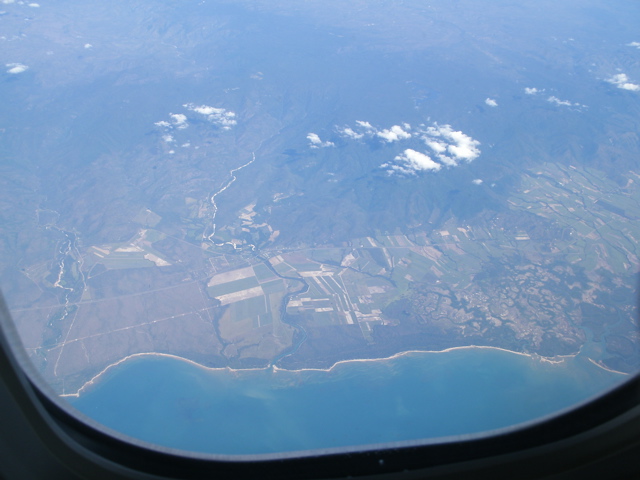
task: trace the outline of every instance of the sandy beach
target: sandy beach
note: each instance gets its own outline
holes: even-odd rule
[[[613,369],[606,367],[598,362],[590,358],[588,360],[595,365],[609,372],[624,375],[629,375],[628,373],[617,371]]]
[[[107,366],[101,371],[84,384],[74,393],[67,393],[59,395],[62,397],[79,397],[84,391],[92,386],[103,376],[112,369],[131,359],[153,356],[171,358],[182,361],[203,369],[210,371],[225,371],[237,373],[243,372],[271,370],[275,372],[281,371],[286,372],[308,372],[315,371],[330,372],[340,365],[356,362],[378,362],[391,360],[402,357],[407,355],[429,353],[445,353],[458,350],[479,349],[486,349],[502,351],[509,353],[528,357],[534,360],[556,364],[562,363],[568,358],[573,358],[578,354],[552,357],[544,357],[537,354],[531,354],[513,351],[499,347],[470,345],[470,346],[453,347],[442,350],[412,350],[400,352],[387,357],[375,358],[340,360],[327,368],[304,368],[291,370],[282,368],[275,366],[270,366],[259,368],[237,369],[229,367],[208,367],[186,358],[170,354],[155,352],[150,352],[138,353],[127,356]],[[613,373],[624,373],[612,370],[605,367],[590,358],[589,360],[595,365]]]

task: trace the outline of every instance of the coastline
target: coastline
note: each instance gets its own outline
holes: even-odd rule
[[[594,360],[590,358],[588,358],[589,361],[595,365],[607,371],[612,373],[624,375],[626,376],[630,375],[630,374],[612,369],[605,366]]]
[[[441,350],[410,350],[397,353],[387,357],[339,360],[327,368],[313,368],[287,369],[274,366],[269,366],[258,368],[250,368],[236,369],[229,367],[208,367],[189,359],[175,355],[157,352],[142,352],[129,355],[109,365],[82,385],[75,393],[60,394],[59,397],[73,397],[78,398],[85,390],[93,385],[110,370],[127,361],[136,358],[149,357],[162,357],[175,359],[209,371],[225,371],[236,373],[271,370],[275,372],[309,372],[313,371],[322,372],[330,372],[339,365],[349,363],[376,362],[392,360],[412,354],[433,353],[446,353],[458,350],[481,349],[496,350],[527,357],[536,360],[553,364],[561,364],[568,358],[573,358],[580,354],[562,355],[551,357],[544,357],[540,355],[514,351],[499,347],[475,345],[451,347]],[[626,374],[622,372],[615,371],[601,365],[589,358],[593,364],[607,371],[618,374]]]
[[[79,397],[83,390],[89,387],[98,381],[100,377],[107,373],[111,369],[131,359],[135,358],[151,356],[152,357],[159,357],[172,358],[176,360],[182,361],[203,369],[211,371],[219,371],[226,370],[232,372],[259,371],[268,369],[268,367],[260,368],[234,369],[230,367],[208,367],[189,359],[175,355],[157,352],[142,352],[129,355],[113,363],[108,365],[101,371],[80,387],[75,393],[63,394],[58,395],[61,397]]]
[[[485,349],[498,350],[518,355],[525,356],[535,359],[544,359],[547,357],[540,357],[539,355],[513,351],[499,347],[469,345],[467,346],[450,347],[442,350],[409,350],[397,353],[387,357],[357,359],[341,360],[336,362],[328,368],[304,368],[291,370],[277,367],[277,366],[271,367],[276,371],[300,372],[311,371],[319,371],[330,372],[336,367],[341,364],[356,362],[373,362],[391,360],[412,354],[429,353],[446,353],[457,350],[478,349]],[[561,361],[544,360],[553,363],[561,363]]]

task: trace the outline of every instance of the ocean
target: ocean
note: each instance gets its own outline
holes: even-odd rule
[[[623,380],[626,376],[602,369],[580,356],[567,358],[558,364],[497,349],[485,348],[465,348],[442,352],[412,352],[388,359],[339,363],[329,370],[247,370],[209,369],[175,357],[152,355],[134,357],[108,370],[76,397],[67,397],[74,407],[106,426],[136,438],[165,446],[199,452],[226,454],[249,454],[283,452],[430,438],[486,431],[527,421],[566,408],[591,397]]]

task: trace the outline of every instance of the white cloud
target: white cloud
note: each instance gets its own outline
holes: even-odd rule
[[[540,90],[534,87],[525,87],[524,92],[525,90],[525,94],[530,95],[534,95],[543,91],[545,90]]]
[[[7,4],[12,4],[16,1],[14,0],[0,0],[0,3]]]
[[[317,134],[311,132],[311,133],[308,134],[306,138],[310,141],[310,143],[314,145],[318,145],[322,144],[322,142],[320,138]]]
[[[406,149],[403,153],[395,157],[394,160],[397,164],[387,163],[381,165],[382,168],[386,168],[388,174],[398,173],[408,175],[414,175],[418,172],[423,171],[439,171],[442,167],[440,164],[434,161],[426,154],[410,149]]]
[[[427,137],[424,137],[423,139],[426,145],[432,149],[435,153],[439,154],[444,153],[447,149],[447,144],[443,142],[440,142],[435,140],[431,140]]]
[[[197,113],[204,115],[217,115],[221,114],[225,112],[225,108],[218,108],[204,105],[200,106],[197,106],[193,104],[184,104],[183,106],[188,109]]]
[[[154,125],[161,127],[171,127],[170,123],[165,121],[157,121],[159,122],[155,122]]]
[[[376,135],[382,138],[387,142],[393,142],[398,140],[411,138],[411,134],[405,131],[398,125],[394,125],[389,129],[385,129],[376,133]]]
[[[582,108],[587,108],[587,106],[579,103],[571,103],[570,101],[566,100],[561,100],[555,96],[551,96],[546,100],[550,103],[560,106],[575,107],[579,109]]]
[[[192,103],[182,105],[187,109],[194,112],[205,116],[209,122],[223,127],[223,129],[228,130],[238,122],[235,119],[235,113],[226,109],[203,105],[198,106]]]
[[[630,91],[640,91],[640,85],[631,83],[627,75],[623,73],[615,75],[608,79],[606,81],[617,86],[618,88]]]
[[[458,162],[453,158],[449,156],[442,154],[438,155],[438,159],[445,165],[450,167],[454,167],[458,166]]]
[[[361,138],[365,135],[360,133],[355,132],[352,128],[348,127],[343,128],[342,130],[338,129],[339,134],[340,134],[345,137],[351,138],[352,139],[356,139],[356,140]]]
[[[23,72],[27,70],[29,67],[23,64],[19,63],[9,63],[4,66],[8,67],[7,73],[12,74],[18,74]]]
[[[38,8],[41,6],[37,3],[29,3],[28,6],[32,8]]]
[[[179,129],[184,129],[188,127],[187,119],[186,115],[182,114],[169,114],[172,119],[175,126]]]
[[[379,131],[368,122],[366,121],[357,120],[353,128],[346,126],[342,128],[336,127],[339,134],[344,137],[356,140],[358,140],[366,136],[371,137],[378,135]],[[409,128],[410,128],[410,124],[402,124]],[[402,134],[406,134],[406,132],[402,132]],[[390,132],[389,130],[384,132]]]
[[[483,181],[482,179],[476,179],[472,180],[472,183],[476,185],[480,185],[484,182]]]
[[[588,106],[580,103],[572,103],[568,100],[562,100],[555,96],[556,95],[552,95],[546,98],[548,102],[558,107],[568,107],[580,111],[585,108],[589,108]],[[537,90],[538,94],[544,92],[544,88],[543,90]]]
[[[460,131],[454,131],[450,125],[436,126],[438,133],[451,143],[447,147],[447,152],[458,160],[463,160],[467,162],[471,162],[480,155],[481,152],[478,147],[481,143]]]
[[[619,88],[631,91],[640,91],[640,85],[638,84],[629,83],[625,83],[621,85],[619,85]]]
[[[360,127],[364,128],[368,130],[374,130],[374,128],[369,122],[363,121],[356,121],[356,124]]]
[[[309,140],[311,149],[312,148],[323,148],[327,147],[334,146],[334,143],[329,141],[323,142],[317,134],[313,133],[309,133],[306,138]]]
[[[497,107],[498,105],[498,104],[494,99],[488,98],[485,100],[485,104],[491,107]]]
[[[423,134],[422,139],[428,147],[432,149],[440,162],[447,166],[453,167],[457,166],[459,161],[464,161],[468,163],[476,159],[481,153],[479,148],[480,142],[467,135],[460,131],[454,131],[450,125],[439,126],[437,123],[420,132]]]
[[[627,45],[627,46],[639,48],[637,49],[640,49],[640,42],[632,42],[628,44]]]
[[[90,49],[94,46],[92,44],[86,43],[84,46],[85,49]]]
[[[163,134],[162,138],[166,143],[170,143],[174,142],[174,138],[172,135],[168,134],[164,135]]]
[[[359,140],[365,137],[371,138],[378,137],[390,144],[402,141],[416,143],[419,138],[433,153],[423,153],[411,148],[405,149],[392,160],[381,165],[390,174],[398,174],[413,175],[425,171],[437,171],[445,167],[456,167],[462,162],[468,163],[476,159],[481,153],[479,148],[480,142],[460,131],[456,131],[449,125],[439,125],[435,123],[431,126],[427,127],[423,124],[409,132],[412,128],[410,124],[404,123],[379,130],[368,122],[359,120],[353,127],[336,127],[337,132],[343,137],[352,140]],[[324,142],[316,133],[309,133],[307,137],[311,148],[318,148],[335,145],[331,142]]]
[[[566,101],[561,100],[558,98],[554,96],[550,96],[547,100],[549,102],[555,104],[559,106],[571,106],[574,105],[570,102],[565,100]]]

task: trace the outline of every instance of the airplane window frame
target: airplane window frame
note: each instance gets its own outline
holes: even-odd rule
[[[261,478],[305,479],[340,478],[457,478],[461,475],[472,475],[477,478],[509,478],[513,468],[518,467],[520,478],[572,478],[576,469],[582,470],[581,478],[596,478],[597,473],[613,478],[629,478],[640,471],[640,462],[635,461],[640,453],[640,375],[636,375],[612,390],[563,412],[501,430],[451,438],[278,454],[233,456],[191,453],[148,444],[110,430],[78,412],[55,395],[33,367],[23,349],[9,310],[0,293],[0,425],[15,425],[12,433],[19,438],[11,448],[19,449],[21,442],[35,449],[37,461],[51,464],[46,477],[32,476],[24,469],[14,477],[4,464],[19,461],[20,453],[8,460],[6,437],[0,444],[0,478],[50,478],[135,479],[178,478],[186,479],[217,478],[250,479],[259,472]],[[38,458],[37,442],[49,459]],[[25,456],[22,461],[32,463]]]

